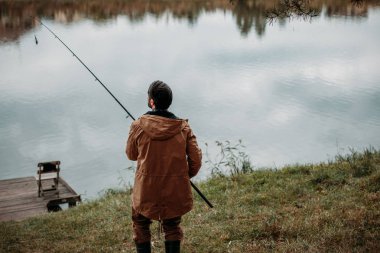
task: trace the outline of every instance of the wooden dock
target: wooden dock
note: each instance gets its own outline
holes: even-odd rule
[[[81,201],[80,195],[78,195],[60,176],[58,186],[59,194],[51,193],[46,193],[43,197],[38,197],[38,186],[35,177],[26,177],[22,178],[4,180],[0,180],[0,221],[7,221],[12,220],[19,221],[31,217],[46,213],[50,210],[59,209],[59,205],[67,203],[69,207],[75,206],[77,202]]]

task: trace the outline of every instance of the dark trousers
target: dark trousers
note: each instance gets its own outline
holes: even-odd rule
[[[137,243],[142,243],[146,242],[151,241],[150,225],[152,222],[152,220],[138,213],[132,208],[133,233],[133,240]],[[180,226],[179,227],[181,220],[181,216],[173,218],[162,220],[162,225],[165,236],[165,241],[177,241],[183,239],[183,232]]]

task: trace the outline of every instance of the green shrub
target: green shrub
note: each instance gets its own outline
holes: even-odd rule
[[[362,177],[366,176],[371,175],[372,172],[376,170],[376,164],[378,164],[380,159],[380,154],[377,150],[372,147],[367,148],[362,152],[355,151],[354,149],[350,148],[350,153],[345,155],[337,155],[336,160],[338,163],[347,164],[349,165],[351,172],[354,177]]]
[[[225,142],[217,141],[215,142],[219,150],[219,154],[216,155],[215,159],[211,159],[208,150],[208,145],[206,142],[206,151],[205,155],[206,159],[205,163],[209,166],[211,170],[211,174],[214,176],[224,176],[228,175],[235,176],[241,174],[245,174],[253,172],[254,170],[249,157],[244,151],[245,147],[240,139],[237,144],[233,144],[229,141],[223,141]]]

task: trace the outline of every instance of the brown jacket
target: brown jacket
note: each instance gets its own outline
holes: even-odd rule
[[[197,174],[201,166],[202,153],[197,144],[196,138],[191,130],[187,120],[177,119],[172,119],[154,115],[144,115],[132,123],[126,149],[126,154],[130,160],[137,160],[137,167],[132,196],[132,206],[139,213],[154,220],[167,219],[183,215],[192,209],[193,203],[190,181],[190,178]]]

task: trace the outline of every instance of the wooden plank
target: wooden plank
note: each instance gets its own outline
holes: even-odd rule
[[[15,210],[15,211],[20,210],[37,207],[46,207],[46,203],[43,201],[37,201],[39,202],[33,201],[35,202],[28,202],[22,203],[24,202],[13,203],[9,205],[0,207],[0,213],[3,213]]]
[[[24,220],[24,219],[37,216],[48,212],[46,208],[42,209],[40,209],[36,208],[38,209],[33,209],[25,210],[17,212],[7,213],[3,215],[4,214],[0,214],[0,221],[7,221],[11,220],[18,221]]]
[[[35,193],[36,195],[38,192],[38,188],[24,187],[22,187],[18,189],[11,189],[5,190],[0,192],[0,200],[2,197],[6,197],[11,195],[13,196],[26,194],[31,194],[31,195]]]
[[[2,198],[0,201],[0,207],[6,204],[8,204],[16,202],[29,202],[33,201],[34,202],[43,201],[43,199],[38,197],[36,194],[27,194],[21,197],[15,197],[9,196],[6,198]]]
[[[18,183],[22,182],[35,180],[34,177],[24,177],[22,178],[8,179],[0,180],[0,186],[8,184]]]
[[[9,184],[5,187],[0,187],[0,195],[4,195],[4,193],[9,192],[16,192],[28,189],[35,189],[37,192],[38,187],[36,183],[30,182],[24,182],[22,183]]]
[[[55,172],[51,173],[47,173],[41,174],[41,180],[46,180],[53,179],[58,177],[58,174]],[[37,174],[35,177],[35,180],[39,180],[39,176]]]
[[[0,208],[1,208],[5,206],[9,206],[16,205],[20,203],[29,203],[38,202],[39,200],[37,196],[25,196],[27,197],[19,198],[9,198],[5,200],[0,201]]]
[[[26,190],[23,192],[6,192],[9,194],[0,194],[0,203],[1,201],[2,200],[6,200],[10,198],[22,198],[24,196],[38,196],[37,194],[37,190]]]
[[[18,205],[14,205],[0,208],[0,213],[3,214],[11,212],[17,212],[25,210],[34,209],[38,208],[41,209],[46,209],[46,203],[42,201],[41,202],[25,203],[19,203]]]

